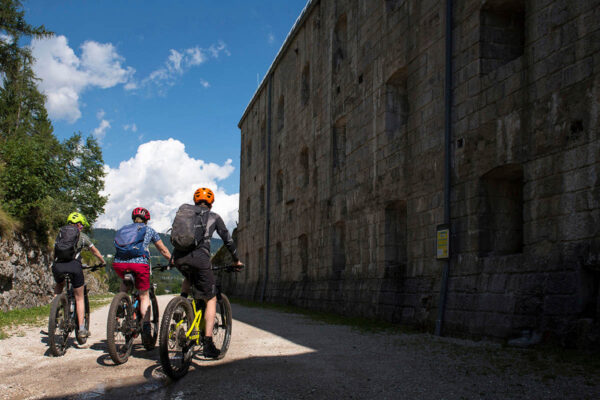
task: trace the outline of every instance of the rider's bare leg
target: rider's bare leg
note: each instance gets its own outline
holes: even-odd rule
[[[217,299],[215,295],[214,297],[206,302],[206,306],[204,318],[205,318],[205,337],[212,337],[214,324],[215,320]]]
[[[82,287],[74,288],[73,290],[75,298],[76,306],[76,312],[77,316],[78,324],[80,327],[84,325],[84,319],[85,313],[84,306],[85,308],[84,299],[84,286],[80,286]]]

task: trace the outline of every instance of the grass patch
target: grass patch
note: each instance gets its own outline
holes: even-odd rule
[[[17,309],[0,313],[0,340],[8,338],[11,334],[10,331],[15,331],[17,327],[26,326],[42,326],[48,323],[48,318],[50,311],[50,304],[29,308]],[[107,294],[89,296],[90,308],[90,312],[105,305],[110,303],[113,296],[108,294]]]
[[[252,308],[262,308],[287,313],[299,314],[307,317],[315,321],[322,322],[327,324],[348,326],[361,332],[378,333],[378,332],[395,333],[422,333],[423,331],[416,328],[375,319],[353,316],[351,317],[333,313],[306,309],[298,306],[269,303],[263,303],[237,298],[231,298],[233,303]]]
[[[21,225],[19,221],[11,216],[7,213],[0,207],[0,233],[5,234],[17,231],[21,229]]]

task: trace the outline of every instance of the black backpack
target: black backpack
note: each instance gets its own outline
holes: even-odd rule
[[[208,216],[210,210],[203,207],[188,204],[184,204],[179,207],[172,225],[170,240],[175,249],[182,252],[190,252],[196,249],[204,242],[206,233],[206,225],[205,216]]]
[[[65,262],[75,259],[76,255],[76,248],[80,235],[80,231],[76,224],[70,224],[60,228],[54,247],[54,256],[56,261]]]

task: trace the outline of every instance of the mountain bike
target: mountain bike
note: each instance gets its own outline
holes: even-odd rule
[[[191,290],[192,300],[177,295],[168,304],[162,318],[160,329],[159,351],[161,364],[165,373],[173,379],[178,379],[184,376],[187,372],[195,353],[202,350],[205,326],[205,322],[203,317],[206,305],[205,301],[201,299],[199,290],[192,283]],[[217,289],[217,307],[213,332],[213,342],[220,353],[217,359],[223,359],[228,349],[231,337],[232,327],[232,311],[228,297],[222,292],[219,283]],[[239,271],[233,266],[213,266],[212,270],[223,270],[227,272]],[[196,281],[190,278],[190,282]]]
[[[117,293],[111,303],[109,310],[107,324],[107,343],[109,355],[115,364],[122,364],[127,362],[132,350],[134,341],[142,332],[143,324],[140,307],[140,302],[139,293],[135,286],[135,273],[132,271],[126,271],[124,275],[123,281],[126,287],[126,291]],[[155,347],[158,333],[159,312],[158,303],[154,291],[154,284],[151,284],[149,289],[150,305],[150,320],[151,332],[150,336],[142,337],[142,344],[146,350],[151,350]],[[163,265],[159,265],[152,268],[152,270],[160,269],[163,270],[168,266]]]
[[[60,356],[64,355],[67,349],[68,339],[72,331],[75,331],[75,336],[77,341],[80,345],[85,344],[87,338],[80,339],[77,335],[79,328],[76,311],[76,302],[71,280],[71,274],[66,273],[62,275],[65,283],[63,292],[54,297],[52,301],[48,325],[48,340],[50,351],[53,356]],[[86,330],[89,330],[89,303],[87,286],[84,284],[84,323]],[[94,271],[104,266],[92,266],[82,265],[82,269],[90,269]]]

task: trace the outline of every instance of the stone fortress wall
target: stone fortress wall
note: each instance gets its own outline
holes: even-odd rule
[[[237,235],[240,256],[250,267],[225,285],[235,295],[399,322],[432,328],[437,318],[444,261],[436,260],[436,227],[444,222],[445,0],[311,0],[300,17],[240,121],[241,147],[240,218]],[[600,1],[554,0],[455,0],[453,10],[451,184],[451,258],[443,332],[478,337],[511,338],[526,330],[568,337],[576,330],[597,331],[600,318],[599,282],[600,278]]]

